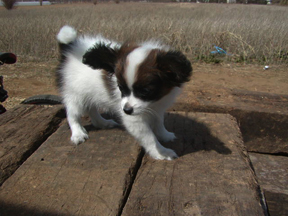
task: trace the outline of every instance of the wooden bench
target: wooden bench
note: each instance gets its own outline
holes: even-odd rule
[[[169,131],[175,132],[178,139],[172,143],[166,143],[165,146],[174,149],[180,157],[172,161],[156,161],[145,155],[134,139],[124,129],[98,130],[94,129],[87,120],[83,120],[89,133],[90,139],[78,146],[73,146],[70,142],[70,131],[63,114],[62,106],[48,107],[31,107],[23,106],[1,116],[0,123],[1,136],[0,145],[5,147],[1,159],[15,150],[20,154],[8,160],[23,158],[15,164],[19,164],[25,157],[27,151],[23,151],[22,157],[19,149],[29,148],[25,143],[37,143],[44,142],[3,184],[0,188],[0,215],[82,215],[206,215],[267,215],[266,204],[245,147],[235,118],[228,114],[189,113],[181,112],[171,112],[167,114],[165,123]],[[5,160],[0,160],[1,171],[7,179]],[[13,142],[9,152],[6,148]],[[14,128],[8,131],[7,126]],[[32,150],[36,148],[33,144]]]

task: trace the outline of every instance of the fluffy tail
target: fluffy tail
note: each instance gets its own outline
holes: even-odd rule
[[[74,28],[67,25],[66,25],[62,27],[59,32],[57,36],[57,39],[60,44],[68,44],[72,42],[76,39],[77,35],[77,31]]]
[[[68,51],[71,46],[70,46],[73,41],[75,41],[77,37],[77,32],[73,27],[66,25],[62,27],[57,35],[57,38],[59,45],[61,56],[61,58],[65,58],[64,55],[64,53]]]

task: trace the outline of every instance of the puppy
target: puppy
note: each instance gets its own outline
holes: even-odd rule
[[[152,158],[160,160],[171,160],[178,157],[173,150],[163,147],[159,141],[165,142],[174,140],[176,138],[174,134],[166,130],[164,126],[164,112],[174,101],[184,83],[188,81],[192,73],[192,68],[190,63],[187,59],[181,52],[172,50],[167,46],[163,45],[158,42],[150,41],[143,43],[128,43],[120,44],[116,42],[105,38],[100,35],[94,36],[77,36],[76,30],[69,26],[63,26],[57,36],[61,55],[60,64],[57,71],[57,83],[66,109],[68,122],[72,132],[71,141],[76,145],[85,141],[88,137],[87,132],[80,122],[81,117],[85,112],[90,116],[92,124],[98,128],[112,128],[118,125],[115,121],[105,119],[99,114],[99,110],[116,114],[121,120],[128,132],[138,140],[140,144]]]

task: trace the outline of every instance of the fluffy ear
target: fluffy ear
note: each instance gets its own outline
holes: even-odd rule
[[[161,76],[163,76],[165,80],[173,86],[177,86],[180,87],[184,82],[188,82],[190,79],[191,74],[192,76],[192,67],[190,62],[181,52],[177,51],[172,51],[164,52],[160,51],[157,56],[157,68],[162,72]]]
[[[117,57],[117,50],[115,50],[108,45],[102,43],[98,43],[100,44],[97,44],[86,52],[83,57],[82,62],[87,65],[94,69],[103,69],[111,73],[114,73],[114,68],[116,63]]]

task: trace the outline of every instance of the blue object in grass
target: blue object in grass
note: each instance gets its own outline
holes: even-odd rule
[[[216,51],[211,51],[212,54],[223,54],[227,55],[227,52],[221,48],[215,45],[214,46],[216,49]]]

